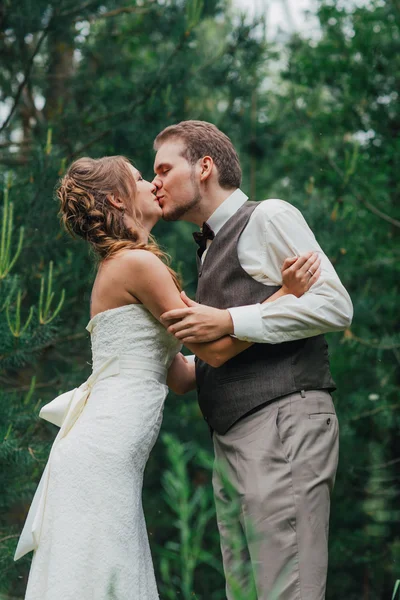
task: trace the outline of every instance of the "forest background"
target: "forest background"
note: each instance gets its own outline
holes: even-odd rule
[[[185,119],[208,119],[228,134],[240,152],[244,174],[243,190],[254,200],[277,196],[296,205],[303,213],[352,297],[355,313],[352,329],[329,337],[333,373],[338,385],[335,402],[340,422],[341,453],[331,517],[328,599],[388,600],[400,575],[400,520],[399,497],[400,463],[399,425],[400,345],[398,301],[399,259],[400,1],[374,0],[363,2],[317,0],[316,7],[317,31],[309,38],[306,27],[297,33],[271,40],[265,19],[241,16],[227,0],[34,0],[3,0],[0,6],[0,176],[1,180],[0,247],[0,595],[4,598],[22,598],[31,557],[13,563],[16,540],[57,430],[37,417],[40,406],[60,393],[81,383],[90,374],[90,342],[85,327],[89,318],[89,299],[95,268],[84,242],[70,240],[60,229],[53,189],[68,164],[77,156],[127,155],[149,180],[153,175],[153,138],[164,126]],[[144,504],[161,599],[223,600],[224,586],[211,486],[212,443],[193,394],[181,398],[170,394],[166,403],[162,432],[148,462],[144,491]],[[195,251],[189,223],[160,223],[154,232],[183,277],[185,290],[193,297],[196,285]]]

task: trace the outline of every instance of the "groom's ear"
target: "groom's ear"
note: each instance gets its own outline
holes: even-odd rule
[[[200,161],[200,180],[201,182],[205,182],[211,175],[212,171],[213,171],[214,163],[213,159],[209,156],[204,156]]]

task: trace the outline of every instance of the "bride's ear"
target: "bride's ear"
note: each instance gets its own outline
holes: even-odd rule
[[[106,196],[106,200],[108,201],[110,205],[119,210],[124,211],[125,209],[125,205],[122,200],[121,200],[113,194],[109,194]]]

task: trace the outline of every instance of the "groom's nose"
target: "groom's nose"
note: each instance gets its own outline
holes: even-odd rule
[[[156,175],[151,183],[155,186],[157,191],[162,188],[162,182],[160,178]]]

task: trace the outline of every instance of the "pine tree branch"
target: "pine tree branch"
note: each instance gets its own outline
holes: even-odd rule
[[[10,393],[17,392],[22,392],[29,391],[31,387],[31,384],[29,384],[17,387],[14,386],[12,381],[8,381],[0,377],[0,381],[6,386],[11,386],[8,388],[4,387],[3,390]],[[35,389],[43,389],[57,386],[62,381],[58,378],[46,383],[35,384]]]
[[[115,127],[112,127],[102,132],[98,135],[93,138],[83,146],[79,147],[79,149],[68,155],[68,160],[70,161],[74,159],[74,158],[85,151],[97,142],[99,141],[108,135],[114,128]]]
[[[355,467],[354,470],[361,471],[366,472],[364,471],[369,471],[375,469],[382,469],[391,466],[400,462],[400,458],[396,458],[391,460],[384,463],[377,464],[368,466],[369,467]]]
[[[361,203],[371,212],[385,221],[395,226],[396,227],[400,228],[400,221],[388,215],[379,209],[363,198],[356,192],[349,185],[352,195]],[[344,180],[345,176],[343,172],[333,159],[328,155],[326,155],[326,159],[338,175]]]
[[[27,164],[29,162],[29,158],[25,156],[11,157],[13,156],[8,156],[6,157],[0,157],[0,164],[11,167],[23,166]]]
[[[9,535],[2,538],[0,538],[0,543],[2,543],[10,539],[15,539],[19,537],[21,535],[19,534],[12,534],[14,535]]]
[[[108,18],[118,16],[121,14],[145,14],[149,13],[152,9],[152,7],[147,8],[134,6],[135,7],[122,7],[114,9],[108,12],[100,13],[92,16],[86,19],[91,23],[99,19]],[[75,21],[81,20],[81,17],[76,17]]]
[[[384,213],[369,202],[361,197],[360,195],[353,191],[353,194],[357,199],[360,202],[371,212],[382,219],[396,227],[400,228],[400,222],[392,217]]]
[[[135,13],[142,14],[146,13],[151,9],[143,6],[132,6],[120,7],[107,12],[96,14],[86,18],[83,14],[86,10],[91,8],[96,5],[99,7],[99,0],[90,0],[79,5],[79,7],[59,14],[59,18],[75,17],[74,22],[85,20],[92,22],[100,18],[106,18],[116,16],[123,14]],[[154,7],[154,0],[149,0],[148,5],[152,4]]]
[[[0,148],[8,148],[14,146],[22,147],[26,146],[30,147],[31,145],[31,140],[23,140],[19,141],[13,141],[1,142],[0,144]]]
[[[77,333],[67,336],[53,339],[39,346],[29,349],[29,353],[27,350],[27,354],[35,354],[49,348],[54,347],[58,344],[60,344],[78,339],[82,339],[87,337],[89,335],[86,333]],[[0,361],[5,359],[9,359],[10,357],[14,356],[19,353],[19,349],[15,352],[11,352],[4,354],[0,355]]]
[[[371,410],[349,418],[350,421],[356,421],[361,419],[364,418],[375,415],[384,410],[389,409],[395,410],[400,408],[400,403],[397,403],[393,404],[380,406],[376,408]]]
[[[17,90],[12,107],[9,114],[3,123],[0,128],[0,133],[7,127],[16,110],[21,96],[24,88],[28,81],[30,76],[34,61],[34,60],[50,30],[52,23],[51,19],[48,24],[41,34],[34,50],[26,66],[23,78]]]
[[[393,350],[400,349],[400,344],[383,344],[377,340],[366,340],[357,336],[348,328],[345,332],[345,339],[351,339],[365,346],[380,350]]]
[[[60,13],[59,17],[64,19],[69,17],[73,17],[79,15],[81,16],[81,21],[82,19],[82,12],[91,7],[99,4],[99,0],[90,0],[88,1],[80,4],[80,6],[71,10]]]

